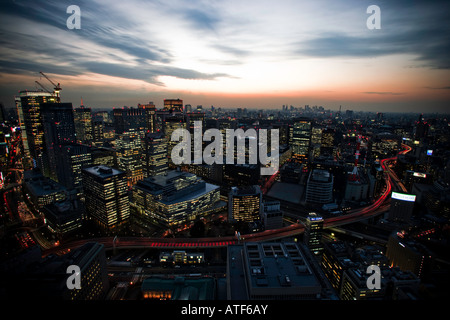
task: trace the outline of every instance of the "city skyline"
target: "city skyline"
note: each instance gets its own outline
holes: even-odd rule
[[[61,99],[77,106],[82,97],[87,107],[103,109],[154,101],[159,109],[164,98],[182,98],[187,104],[230,108],[269,109],[280,108],[284,104],[296,106],[317,105],[336,111],[341,106],[358,111],[391,112],[429,112],[446,113],[450,96],[448,44],[450,29],[446,17],[448,2],[417,2],[412,5],[406,2],[366,1],[335,2],[329,1],[310,2],[288,1],[276,2],[201,2],[173,1],[166,3],[132,1],[128,3],[80,1],[73,3],[54,1],[37,2],[9,1],[2,3],[2,52],[0,56],[0,101],[7,107],[13,107],[18,90],[33,90],[40,70],[62,85]],[[66,23],[71,14],[65,12],[71,4],[79,5],[81,29],[68,29]],[[366,12],[370,5],[380,6],[381,29],[370,30],[366,24],[371,14]]]

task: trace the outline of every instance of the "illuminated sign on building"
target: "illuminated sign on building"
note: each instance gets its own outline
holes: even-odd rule
[[[433,150],[427,150],[427,155],[430,156],[433,154]]]
[[[396,192],[392,192],[392,194],[391,198],[394,199],[406,201],[411,202],[415,202],[416,196],[414,195],[405,194]]]
[[[415,172],[414,171],[413,176],[422,178],[426,178],[426,174],[425,173]]]

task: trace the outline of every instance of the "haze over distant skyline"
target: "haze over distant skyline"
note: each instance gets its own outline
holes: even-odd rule
[[[320,105],[327,109],[346,109],[387,112],[448,112],[450,104],[450,44],[449,1],[399,1],[361,0],[341,1],[331,0],[309,1],[288,0],[272,1],[261,0],[191,1],[113,1],[5,0],[0,5],[0,101],[7,107],[14,106],[14,96],[21,90],[36,88],[35,79],[51,89],[51,85],[38,74],[40,70],[62,86],[61,99],[78,107],[82,96],[85,105],[94,108],[133,106],[153,101],[159,109],[165,98],[181,98],[185,104],[233,108],[280,108],[284,104],[298,107]],[[78,5],[81,10],[81,29],[68,30],[65,22],[70,15],[65,11],[69,5]],[[381,30],[369,30],[366,25],[369,15],[366,11],[371,4],[381,8]]]

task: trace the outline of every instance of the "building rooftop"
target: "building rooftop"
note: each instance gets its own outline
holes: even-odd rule
[[[40,172],[30,171],[24,171],[24,180],[27,186],[27,188],[33,195],[38,196],[43,196],[51,194],[58,192],[63,192],[67,189],[62,185],[58,183],[53,180],[43,176]]]
[[[318,298],[322,291],[322,287],[317,277],[311,264],[310,258],[300,249],[296,243],[287,242],[285,243],[246,243],[242,245],[233,246],[229,246],[228,265],[227,271],[230,285],[228,289],[229,298],[234,299],[243,299],[263,297],[267,298],[279,296],[290,296],[294,298],[303,297]]]
[[[319,169],[314,169],[311,174],[311,181],[324,182],[331,182],[332,180],[332,176],[328,171]]]
[[[123,171],[115,169],[114,168],[103,165],[98,165],[96,166],[95,166],[83,169],[85,171],[93,175],[101,178],[105,178],[113,176],[124,173]]]

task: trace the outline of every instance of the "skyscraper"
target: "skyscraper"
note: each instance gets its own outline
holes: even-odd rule
[[[103,142],[104,135],[103,133],[104,121],[102,116],[100,115],[94,115],[92,118],[92,128],[93,144],[96,146],[102,146]]]
[[[314,255],[318,255],[322,253],[323,247],[322,242],[323,218],[315,213],[313,212],[308,215],[305,224],[304,242]]]
[[[137,131],[133,130],[128,130],[119,135],[118,139],[116,140],[117,156],[118,165],[119,169],[126,172],[128,183],[129,186],[133,185],[139,180],[143,179],[141,156],[142,151],[141,146],[141,140],[139,135]]]
[[[232,187],[229,193],[228,208],[229,220],[236,220],[246,222],[252,222],[260,220],[260,216],[262,212],[262,193],[258,185],[252,185],[254,186],[242,187]]]
[[[155,133],[147,133],[143,141],[143,147],[142,164],[143,174],[144,178],[164,174],[168,170],[167,143],[167,138],[160,131]]]
[[[114,120],[115,134],[121,134],[131,129],[133,129],[138,132],[142,131],[142,134],[146,127],[146,108],[132,108],[125,107],[121,108],[114,108],[113,112]]]
[[[167,152],[169,160],[169,167],[173,167],[173,163],[171,159],[171,155],[173,147],[179,143],[179,141],[172,141],[171,138],[173,132],[178,129],[186,129],[186,120],[183,115],[177,115],[175,116],[167,117],[164,121],[164,132],[166,137],[168,141],[168,145]]]
[[[85,145],[75,144],[67,144],[62,146],[59,155],[60,155],[57,159],[57,166],[56,170],[59,182],[69,190],[76,190],[77,196],[82,196],[83,191],[82,186],[82,169],[93,165],[92,154],[91,148]]]
[[[307,161],[309,156],[310,150],[312,130],[312,123],[310,119],[304,118],[299,118],[294,121],[293,127],[292,146],[292,155],[295,160],[299,162],[303,162]]]
[[[61,158],[62,149],[64,145],[76,143],[76,138],[74,118],[73,114],[72,103],[43,103],[41,106],[42,125],[44,130],[44,136],[43,138],[45,142],[44,155],[44,175],[49,177],[55,181],[59,181],[58,174],[58,168],[62,169],[59,165],[65,166],[64,164],[59,162]]]
[[[93,138],[92,129],[92,119],[91,108],[84,107],[84,104],[80,107],[74,109],[74,116],[76,136],[78,143],[83,143],[88,144],[92,143]]]
[[[322,156],[323,155],[333,156],[334,154],[334,141],[336,133],[334,129],[328,128],[326,128],[326,129],[322,131],[321,144],[320,152]]]
[[[56,97],[50,93],[42,91],[26,91],[20,91],[19,95],[15,99],[18,112],[20,125],[23,131],[22,138],[27,138],[23,141],[25,154],[28,151],[33,160],[34,166],[40,168],[45,172],[43,155],[44,149],[44,132],[41,114],[41,104],[49,102],[56,102]]]
[[[144,110],[145,118],[145,126],[146,132],[151,133],[156,132],[157,130],[156,117],[156,106],[152,103],[154,102],[149,102],[149,104],[144,105],[138,104],[138,108]]]
[[[129,216],[129,201],[128,197],[126,173],[106,166],[101,165],[82,169],[83,179],[83,188],[85,196],[85,203],[87,215],[92,218],[102,227],[106,229],[112,229],[117,227],[128,220]]]

